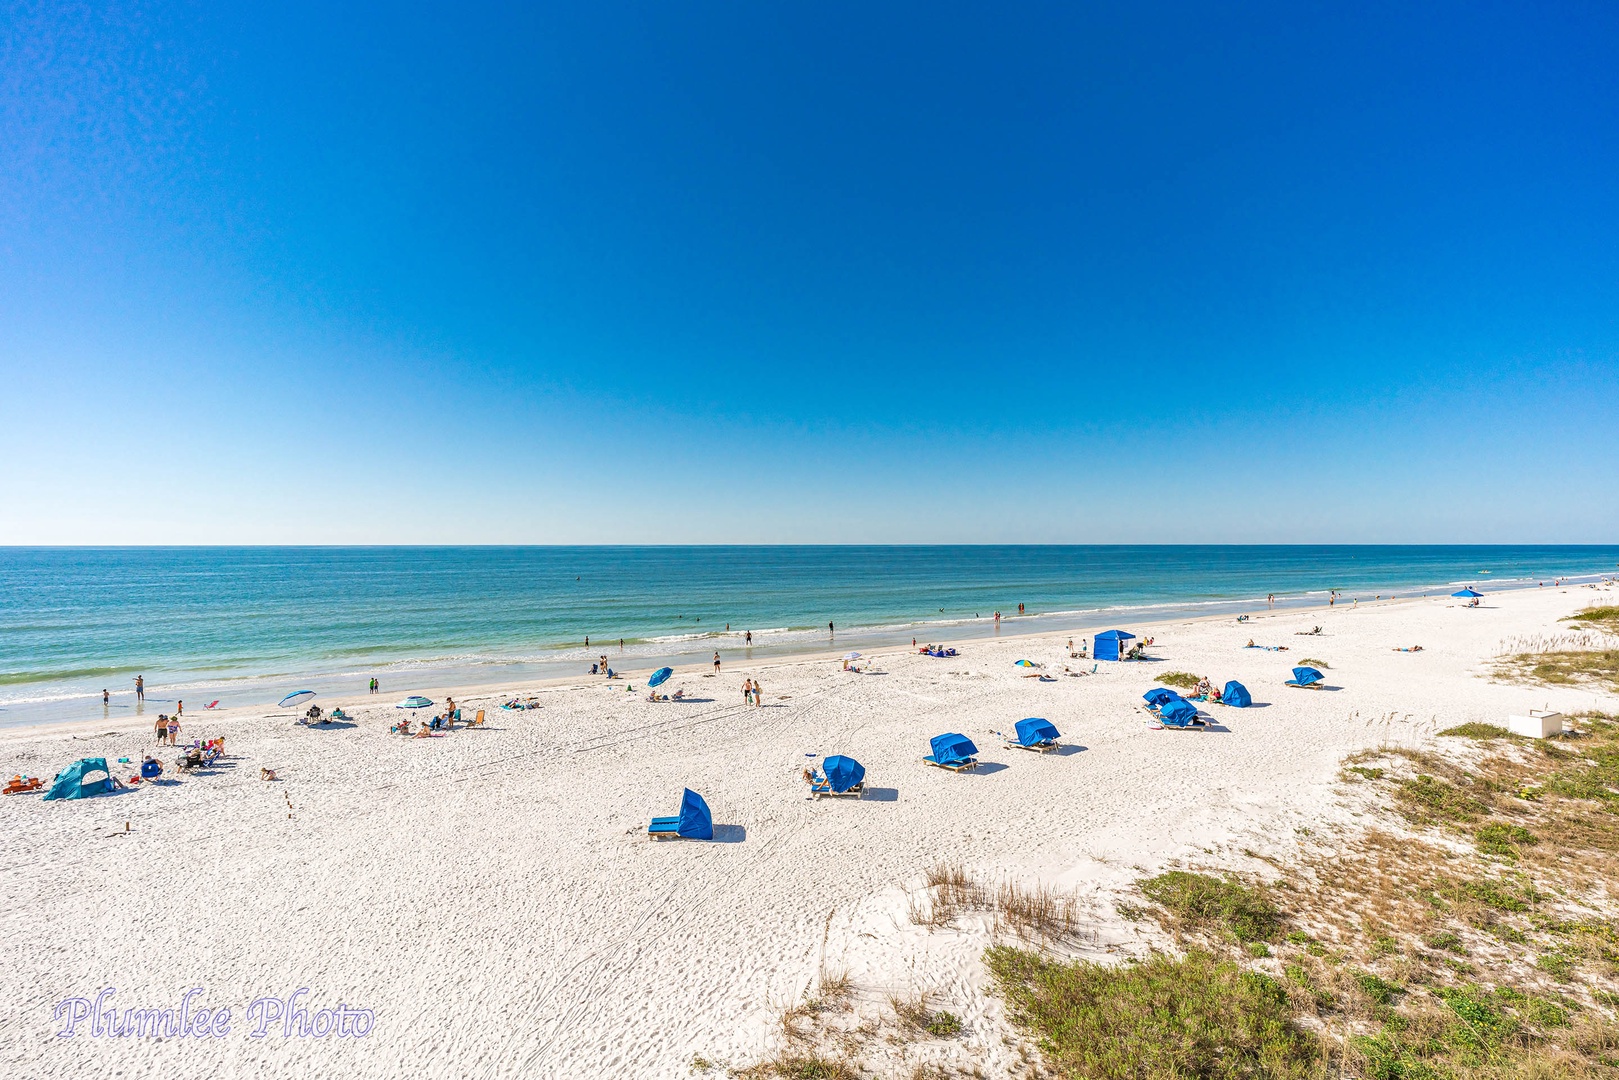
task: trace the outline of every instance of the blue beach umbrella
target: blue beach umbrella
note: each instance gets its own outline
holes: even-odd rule
[[[1465,588],[1451,594],[1452,597],[1459,598],[1480,598],[1483,594],[1476,591],[1470,588]]]
[[[278,702],[278,707],[289,708],[304,704],[316,696],[315,692],[307,690],[301,690],[289,694]]]
[[[670,667],[662,667],[653,673],[648,681],[649,688],[656,688],[660,686],[673,676],[673,669]]]
[[[434,704],[432,700],[420,695],[413,695],[408,697],[396,705],[396,708],[417,709],[426,707],[430,707]]]
[[[863,766],[852,758],[841,755],[834,755],[825,759],[822,766],[828,784],[834,792],[844,792],[863,781],[865,770]]]

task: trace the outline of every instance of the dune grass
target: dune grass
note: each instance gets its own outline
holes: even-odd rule
[[[1280,925],[1279,912],[1263,890],[1231,879],[1184,871],[1171,871],[1137,883],[1141,892],[1186,923],[1226,936],[1239,943],[1264,941],[1274,937]]]
[[[1619,690],[1619,649],[1583,649],[1519,653],[1500,658],[1496,665],[1497,677],[1512,681],[1530,682],[1551,685],[1594,683]]]
[[[1478,722],[1469,722],[1439,731],[1438,735],[1442,736],[1463,737],[1478,740],[1505,739],[1517,739],[1522,738],[1497,725]]]
[[[1181,689],[1193,689],[1201,679],[1198,675],[1186,672],[1172,671],[1158,675],[1156,681],[1161,684]]]
[[[1619,632],[1619,606],[1607,606],[1593,606],[1559,620],[1575,624],[1575,629],[1599,629]]]
[[[1206,952],[1194,951],[1179,959],[1157,953],[1141,963],[1113,966],[1081,961],[1064,963],[1031,951],[997,945],[986,952],[986,963],[1020,1023],[1038,1034],[1045,1059],[1061,1076],[1085,1080],[1134,1080],[1145,1077],[1231,1079],[1251,1077],[1283,1078],[1316,1076],[1318,1044],[1294,1026],[1287,992],[1273,979]]]

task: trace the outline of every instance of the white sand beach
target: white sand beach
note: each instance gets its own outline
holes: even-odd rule
[[[1557,619],[1617,591],[1611,586],[1492,593],[1478,610],[1439,598],[1126,627],[1153,642],[1150,662],[1070,661],[1063,635],[967,643],[953,660],[883,651],[868,674],[843,673],[830,657],[679,671],[663,690],[684,689],[688,701],[647,703],[645,675],[454,694],[466,710],[486,709],[487,728],[409,740],[387,734],[402,693],[336,699],[355,723],[311,730],[267,709],[185,715],[184,738],[225,736],[224,768],[79,802],[4,798],[0,1060],[14,1076],[680,1077],[694,1058],[741,1066],[774,1050],[778,1016],[829,969],[848,973],[859,996],[923,993],[964,1020],[965,1034],[941,1052],[990,1076],[1009,1075],[1022,1051],[982,973],[988,924],[930,930],[909,921],[908,896],[931,864],[956,860],[984,878],[1050,883],[1087,899],[1091,956],[1123,956],[1144,946],[1113,904],[1136,877],[1179,861],[1250,866],[1243,849],[1285,858],[1307,829],[1354,828],[1353,810],[1333,786],[1343,756],[1381,743],[1423,744],[1442,728],[1547,706],[1568,712],[1617,706],[1601,692],[1490,682],[1490,659],[1532,638],[1566,632]],[[140,759],[153,742],[146,718],[22,730],[0,740],[0,773],[51,776],[81,756]],[[220,1037],[58,1037],[57,1003],[109,989],[113,1008],[175,1008],[193,987],[192,1007],[231,1008],[230,1032]],[[1171,669],[1246,683],[1258,708],[1206,710],[1218,723],[1208,731],[1151,730],[1140,695]],[[365,1037],[288,1037],[282,1022],[255,1038],[249,1005],[304,989],[303,1007],[371,1010]],[[799,770],[834,752],[859,759],[871,791],[861,800],[808,800]],[[683,785],[702,793],[715,814],[715,842],[650,842],[648,819],[677,812]],[[955,730],[977,742],[982,768],[959,775],[922,765],[930,736]],[[1068,748],[1045,756],[1004,748],[996,735],[1028,715],[1051,719]],[[1300,691],[1282,685],[1305,657],[1326,660],[1327,690]],[[1020,676],[1014,660],[1088,672],[1045,682]],[[739,686],[749,676],[763,682],[764,707],[744,706]],[[533,693],[543,708],[505,712],[499,701]]]

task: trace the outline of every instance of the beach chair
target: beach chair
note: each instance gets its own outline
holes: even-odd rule
[[[841,755],[834,755],[825,759],[822,765],[822,771],[812,777],[810,790],[812,798],[831,796],[860,798],[864,792],[865,768],[852,758]]]
[[[701,796],[689,789],[684,789],[680,813],[676,816],[656,817],[651,820],[647,832],[650,839],[684,839],[713,840],[712,816],[706,803]]]
[[[467,725],[469,729],[474,728],[480,728],[484,726],[485,720],[485,710],[479,709],[475,714],[474,719]]]
[[[976,767],[977,747],[968,739],[959,733],[947,733],[933,738],[930,742],[932,752],[923,758],[924,763],[956,772],[970,770]]]
[[[1158,721],[1164,728],[1183,730],[1206,727],[1208,723],[1200,717],[1196,706],[1181,698],[1166,702],[1158,711]]]
[[[1028,718],[1018,722],[1015,726],[1015,737],[1007,739],[1005,745],[1009,748],[1014,748],[1043,753],[1060,749],[1056,740],[1060,737],[1058,731],[1049,721],[1039,718]]]
[[[1319,689],[1325,678],[1319,670],[1309,667],[1295,667],[1293,670],[1294,678],[1285,682],[1287,686],[1296,688]]]

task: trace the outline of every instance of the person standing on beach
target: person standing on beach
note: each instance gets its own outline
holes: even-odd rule
[[[833,622],[829,621],[828,628],[829,626],[829,635],[835,634],[835,630]]]
[[[144,702],[144,680],[143,676],[137,676],[134,681],[138,701]]]
[[[762,706],[762,685],[758,680],[754,680],[752,686],[753,692],[754,706]]]
[[[167,728],[167,716],[160,713],[155,723],[155,730],[157,745],[163,745],[168,733]]]
[[[589,646],[589,637],[590,636],[586,635],[584,641],[584,646],[588,648]]]
[[[752,635],[751,630],[745,632],[745,644],[750,647],[752,643]]]
[[[742,685],[742,692],[745,705],[752,703],[753,689],[753,684],[751,679],[745,679]]]
[[[1267,597],[1267,608],[1273,608],[1274,604],[1274,593],[1270,593]]]
[[[181,726],[177,716],[169,718],[166,729],[168,734],[169,744],[171,747],[177,745],[177,739]]]
[[[180,716],[183,712],[183,700],[178,700],[177,702],[176,717]]]
[[[104,708],[108,706],[110,702],[109,690],[104,689],[102,693],[103,697],[103,702]]]
[[[721,660],[719,652],[715,651],[713,661],[714,671],[717,676],[721,669]]]

